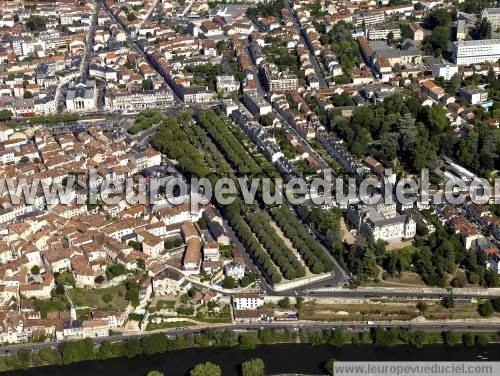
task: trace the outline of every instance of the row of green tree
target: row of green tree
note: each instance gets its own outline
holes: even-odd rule
[[[206,130],[235,170],[242,176],[247,175],[253,176],[262,172],[261,168],[249,154],[241,143],[228,128],[217,114],[212,111],[199,111],[196,115],[199,124]]]
[[[191,113],[179,114],[174,117],[166,118],[159,131],[153,138],[155,147],[172,158],[177,159],[180,169],[189,176],[204,177],[209,175],[210,169],[201,160],[201,148],[211,150],[211,154],[204,157],[208,165],[214,168],[219,168],[214,172],[220,177],[225,176],[220,171],[227,171],[227,162],[223,159],[217,162],[214,158],[220,155],[217,148],[213,149],[212,141],[198,125],[187,126],[191,119]],[[220,207],[236,234],[260,269],[266,279],[273,283],[278,283],[282,280],[282,276],[268,255],[242,219],[242,203],[239,199],[233,205]],[[229,142],[238,145],[236,153],[242,157],[238,159],[230,152],[234,162],[239,161],[243,158],[256,171],[260,169],[239,142],[216,115],[211,111],[200,111],[197,115],[198,122],[211,130],[214,136],[223,129],[223,136],[229,138]],[[219,145],[221,149],[225,146],[234,150],[226,141],[222,141],[222,134]]]
[[[39,115],[35,116],[29,118],[30,123],[35,124],[54,124],[64,122],[62,123],[69,122],[75,122],[80,119],[80,115],[77,113],[72,113],[68,112],[63,114]]]
[[[478,346],[483,346],[491,342],[497,340],[496,335],[489,333],[484,333],[478,334],[467,332],[448,331],[438,332],[434,332],[414,331],[403,328],[388,328],[386,329],[377,327],[372,329],[368,332],[353,332],[345,331],[342,327],[335,330],[309,331],[299,334],[301,342],[315,344],[330,344],[331,346],[340,347],[349,343],[356,344],[372,344],[377,346],[390,347],[407,344],[419,348],[428,344],[444,344],[451,347],[459,345],[463,345],[467,347]]]
[[[320,273],[333,270],[333,262],[305,229],[302,223],[298,221],[294,214],[285,211],[283,216],[278,211],[276,215],[281,219],[282,224],[278,223],[282,230],[287,232],[294,237],[292,241],[308,266],[313,273]],[[208,132],[222,150],[228,157],[226,142],[230,142],[231,147],[236,150],[242,158],[247,158],[253,162],[256,167],[253,173],[272,174],[273,171],[263,171],[240,142],[245,135],[237,135],[237,130],[233,133],[215,112],[204,111],[197,114],[197,119]],[[259,231],[259,235],[264,235],[267,251],[272,250],[272,258],[281,269],[283,276],[288,279],[305,276],[305,270],[298,262],[293,254],[285,245],[272,228],[268,227],[266,231],[268,236],[282,243],[280,248],[288,253],[290,257],[281,257],[274,251],[279,244],[268,243],[269,238]],[[251,254],[263,268],[273,282],[281,280],[281,276],[275,273],[268,274],[274,269],[270,267],[268,257],[259,252],[255,253],[257,240],[241,239],[244,244],[254,243]],[[247,215],[248,211],[240,199],[232,205],[222,208],[226,214],[229,213],[229,217],[239,217],[242,213],[247,221],[252,217]],[[245,234],[247,229],[243,221],[238,220],[239,232],[243,226]],[[241,169],[236,169],[237,174],[244,175]],[[262,222],[259,227],[268,222],[261,217]],[[286,265],[285,260],[295,260]],[[236,167],[239,165],[232,160],[232,164]],[[257,198],[260,198],[261,192],[257,192]],[[263,212],[259,216],[266,216]],[[250,233],[244,235],[249,238]],[[258,221],[254,221],[255,226]]]
[[[254,261],[259,267],[262,273],[266,279],[274,284],[281,282],[282,276],[266,251],[262,247],[258,240],[257,240],[248,226],[242,218],[244,214],[242,210],[244,204],[238,199],[233,203],[223,208],[225,216],[241,242]]]
[[[306,274],[302,267],[303,275],[300,271],[301,266],[296,259],[293,265],[288,262],[282,265],[277,263],[278,260],[287,261],[288,257],[284,259],[266,245],[268,252],[264,250],[242,218],[248,221],[250,217],[246,215],[246,208],[242,205],[242,201],[238,200],[228,207],[222,208],[228,218],[229,222],[244,245],[267,279],[273,283],[279,283],[282,279],[282,275],[289,280]],[[229,129],[219,116],[212,111],[201,111],[196,114],[197,122],[205,129],[234,168],[236,173],[240,176],[262,174],[263,172],[261,168],[249,154],[240,141]],[[275,259],[276,265],[269,256],[269,252]],[[282,269],[282,273],[278,272],[277,265]],[[265,234],[259,231],[260,236]],[[293,258],[293,254],[287,249]]]
[[[246,211],[245,215],[245,219],[254,234],[257,236],[261,243],[267,251],[273,261],[279,268],[282,274],[286,279],[291,280],[297,278],[304,277],[306,273],[305,269],[300,263],[294,253],[289,249],[281,238],[277,234],[270,224],[268,216],[264,213],[259,211],[254,212]]]
[[[195,148],[182,128],[188,125],[192,116],[181,117],[179,114],[174,117],[167,117],[161,125],[159,130],[152,139],[153,145],[161,152],[167,155],[178,162],[178,168],[189,176],[200,178],[206,176],[211,172],[205,164],[204,158],[201,152],[196,147]]]
[[[338,347],[349,343],[358,344],[370,344],[389,347],[406,344],[418,347],[428,344],[444,344],[448,346],[463,345],[467,347],[478,346],[483,346],[498,339],[498,335],[491,333],[455,332],[457,331],[431,332],[413,331],[402,328],[391,328],[387,329],[375,328],[368,332],[345,331],[341,326],[333,330],[328,329],[318,330],[301,329],[297,331],[273,328],[265,328],[257,331],[242,332],[238,333],[228,330],[204,329],[198,334],[190,334],[171,336],[164,333],[157,333],[139,338],[131,338],[125,341],[117,342],[104,341],[96,348],[90,338],[81,340],[61,343],[57,349],[43,348],[38,351],[20,350],[14,355],[0,357],[0,370],[10,370],[35,366],[58,364],[68,364],[88,360],[100,360],[125,357],[132,358],[143,354],[148,355],[193,347],[227,347],[238,346],[243,350],[251,350],[260,344],[293,343],[328,344]]]
[[[290,210],[285,206],[272,208],[270,211],[273,218],[283,232],[286,237],[291,240],[292,244],[299,253],[311,272],[317,274],[325,272],[330,272],[333,268],[333,261],[326,253],[324,249],[319,245],[314,237],[306,230],[304,226]]]

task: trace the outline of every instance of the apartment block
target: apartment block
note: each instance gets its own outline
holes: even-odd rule
[[[486,19],[490,22],[493,29],[500,27],[500,8],[485,8],[482,12],[481,17]]]
[[[496,62],[500,57],[500,39],[488,39],[484,40],[457,41],[452,44],[452,58],[455,63],[459,65],[466,65],[489,62]]]

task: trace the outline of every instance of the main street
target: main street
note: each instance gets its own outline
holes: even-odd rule
[[[313,52],[311,47],[307,41],[305,37],[306,33],[300,24],[295,15],[295,13],[291,5],[289,0],[286,0],[285,3],[290,13],[294,23],[294,27],[298,30],[300,30],[300,40],[304,45],[308,51],[310,60],[316,75],[319,81],[320,88],[327,88],[328,84],[317,61],[316,57]]]
[[[174,91],[168,83],[166,77],[166,73],[159,69],[156,65],[137,43],[123,25],[120,20],[116,18],[114,14],[111,10],[106,2],[103,2],[104,8],[108,14],[122,31],[126,36],[128,44],[148,62],[149,62],[151,67],[163,78],[167,86],[170,88],[175,100],[176,104],[183,103],[180,98],[176,95]]]
[[[85,49],[80,66],[80,76],[83,81],[86,77],[88,72],[90,61],[91,56],[93,52],[93,45],[96,27],[97,27],[97,22],[98,14],[101,8],[101,4],[97,2],[91,19],[91,23],[88,30],[85,43]]]

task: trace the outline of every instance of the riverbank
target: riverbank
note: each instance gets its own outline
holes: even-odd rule
[[[352,345],[357,346],[361,345],[388,348],[392,348],[408,345],[418,350],[426,345],[440,345],[444,348],[455,348],[480,349],[493,343],[500,345],[500,334],[493,332],[433,332],[413,331],[395,327],[386,329],[374,328],[368,331],[346,331],[342,328],[318,330],[271,329],[267,328],[256,331],[239,331],[206,329],[199,332],[173,336],[166,333],[157,333],[139,338],[134,338],[112,343],[106,340],[96,347],[91,339],[61,343],[56,350],[48,347],[36,351],[20,350],[14,355],[0,357],[0,371],[5,371],[45,366],[66,366],[87,361],[105,361],[117,358],[132,359],[138,357],[192,349],[196,351],[217,351],[222,348],[230,348],[244,352],[253,351],[261,345],[281,345],[285,344],[311,346],[329,345],[337,349]],[[48,368],[43,367],[35,369],[44,370]]]
[[[162,371],[166,375],[188,375],[190,370],[197,364],[209,361],[221,367],[223,376],[240,376],[240,364],[252,358],[259,358],[263,360],[266,368],[266,375],[290,374],[313,375],[323,375],[327,374],[324,368],[325,363],[331,358],[338,360],[349,361],[363,360],[394,361],[461,361],[500,360],[500,344],[492,344],[479,348],[469,348],[462,345],[451,347],[443,345],[429,345],[418,348],[408,345],[401,345],[388,349],[382,346],[349,344],[341,347],[335,347],[325,344],[321,345],[299,344],[278,344],[274,345],[259,345],[253,350],[242,350],[237,347],[213,348],[191,348],[150,355],[142,355],[131,359],[123,358],[87,361],[64,366],[50,366],[6,373],[1,375],[12,376],[93,376],[102,374],[104,369],[107,376],[143,376],[152,370]]]

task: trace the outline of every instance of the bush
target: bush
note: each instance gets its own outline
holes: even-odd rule
[[[142,244],[140,242],[131,240],[131,241],[128,242],[128,246],[129,246],[135,250],[140,251],[142,248]]]
[[[480,280],[480,276],[476,273],[474,272],[470,272],[468,275],[468,279],[470,283],[474,284],[478,284]]]
[[[258,342],[259,341],[256,333],[250,332],[246,332],[240,334],[238,342],[239,342],[240,349],[245,350],[250,350],[255,348]]]
[[[108,303],[112,301],[113,297],[111,294],[107,293],[102,296],[102,299],[104,303]]]
[[[135,123],[129,128],[128,132],[133,135],[134,135],[140,132],[148,129],[152,126],[161,122],[164,116],[158,110],[149,109],[140,112],[137,118]]]
[[[419,311],[420,315],[425,315],[426,312],[428,308],[428,305],[426,303],[422,302],[418,302],[416,306],[416,307]]]
[[[279,308],[286,309],[290,308],[290,301],[288,297],[286,297],[278,301]]]
[[[500,297],[498,297],[496,298],[491,301],[494,308],[496,312],[500,312]]]
[[[190,376],[221,376],[221,371],[220,367],[210,362],[206,362],[206,363],[199,364],[195,366],[193,370],[190,371]]]
[[[480,315],[485,317],[490,316],[495,312],[495,310],[491,301],[487,301],[480,304],[479,305],[478,310]]]
[[[114,264],[107,267],[106,272],[109,280],[116,277],[127,273],[127,270],[124,265],[120,264]]]
[[[237,287],[239,287],[238,286],[234,278],[229,276],[228,276],[224,279],[223,283],[223,287],[229,289],[233,289]]]
[[[265,367],[263,359],[257,358],[256,359],[252,359],[248,361],[243,362],[241,366],[242,368],[242,376],[264,376],[265,371]]]
[[[454,298],[452,294],[451,294],[448,296],[443,298],[441,302],[442,305],[446,308],[450,309],[455,307],[455,302]]]
[[[190,307],[182,306],[176,309],[177,313],[182,316],[192,316],[194,313],[194,308]]]
[[[465,333],[464,335],[463,333],[462,340],[463,344],[467,347],[471,347],[474,346],[475,342],[475,339],[473,334],[469,333]]]
[[[462,276],[460,276],[455,278],[451,281],[451,285],[454,287],[456,287],[461,288],[465,286],[465,282],[466,282],[464,277]]]
[[[255,273],[251,272],[246,274],[245,274],[243,278],[240,281],[240,286],[242,287],[246,287],[254,282],[256,278]]]
[[[141,321],[143,317],[143,315],[136,313],[130,313],[128,317],[130,321],[131,320],[136,321]]]
[[[489,343],[489,339],[486,335],[482,334],[477,334],[475,337],[475,345],[478,347],[482,347],[488,344]]]
[[[104,282],[104,276],[100,275],[95,278],[95,282],[99,284],[103,282]]]
[[[442,333],[442,338],[444,343],[448,346],[455,346],[461,343],[462,342],[462,338],[460,334],[456,332],[447,331]]]

